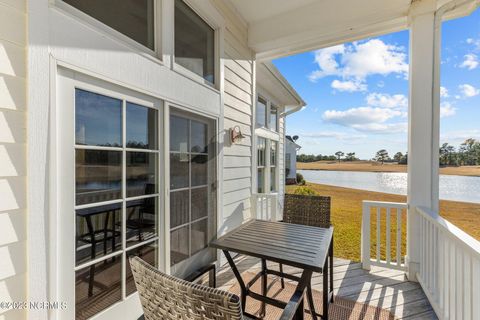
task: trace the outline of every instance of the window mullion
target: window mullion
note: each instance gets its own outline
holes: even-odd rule
[[[121,225],[122,231],[122,262],[121,266],[122,268],[121,272],[122,272],[121,282],[122,298],[125,299],[126,297],[126,199],[127,195],[126,188],[126,139],[126,100],[123,100],[122,107],[122,170],[122,213],[121,217],[122,221]]]

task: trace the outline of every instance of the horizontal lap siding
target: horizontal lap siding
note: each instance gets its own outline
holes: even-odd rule
[[[223,172],[223,195],[222,225],[218,228],[223,232],[237,226],[250,217],[250,204],[252,177],[251,167],[252,155],[252,97],[254,90],[253,85],[253,69],[252,52],[248,49],[246,28],[237,21],[230,10],[222,1],[215,1],[216,5],[226,18],[227,25],[224,34],[224,123],[224,127],[226,131],[235,126],[239,126],[245,138],[237,144],[225,143],[224,149]]]
[[[26,182],[26,22],[26,6],[24,1],[12,0],[0,0],[0,302],[26,301],[26,195],[27,189]],[[25,311],[0,309],[0,319],[7,320],[26,319]]]
[[[279,171],[279,191],[278,189],[280,200],[279,198],[280,204],[280,211],[283,216],[283,208],[285,188],[285,151],[285,118],[281,117],[279,120],[279,134],[280,132],[279,151],[278,161]]]

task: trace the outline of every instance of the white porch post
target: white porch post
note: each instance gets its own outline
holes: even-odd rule
[[[407,256],[408,278],[415,281],[419,266],[421,251],[421,244],[419,220],[416,211],[416,206],[423,206],[438,212],[439,202],[439,178],[438,174],[439,168],[438,156],[439,150],[439,122],[440,118],[439,95],[439,38],[435,29],[435,20],[436,0],[422,0],[414,2],[409,16],[410,26],[409,104],[408,157],[408,178],[407,201],[409,205],[407,231]]]

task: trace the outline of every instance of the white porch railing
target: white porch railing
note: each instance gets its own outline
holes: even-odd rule
[[[277,221],[280,217],[277,215],[279,204],[279,193],[258,193],[256,194],[252,194],[251,202],[252,212],[252,217],[257,219]]]
[[[405,260],[402,256],[402,242],[406,240],[402,236],[402,226],[407,214],[407,203],[402,203],[371,201],[363,201],[362,224],[361,253],[361,259],[363,268],[369,270],[371,265],[386,267],[396,269],[405,270]],[[371,259],[371,251],[372,245],[371,240],[372,218],[372,212],[374,217],[376,233],[375,248],[375,257]],[[385,238],[382,240],[382,230],[385,230]],[[394,248],[395,256],[391,256]],[[395,241],[392,241],[392,232],[394,237]],[[384,252],[380,249],[383,247],[385,248]]]
[[[416,276],[428,298],[437,315],[441,319],[480,319],[480,243],[460,229],[443,218],[436,213],[424,208],[417,208],[416,212],[419,216],[421,235],[421,244],[420,271]],[[480,221],[476,222],[480,226]]]

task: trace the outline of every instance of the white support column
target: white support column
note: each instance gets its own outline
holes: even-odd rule
[[[439,95],[439,36],[439,30],[435,28],[435,20],[436,0],[421,0],[413,3],[409,17],[410,23],[410,58],[409,81],[410,86],[409,97],[408,163],[408,196],[407,255],[408,278],[416,281],[416,274],[419,270],[420,252],[421,245],[420,232],[416,207],[423,206],[438,212],[439,202],[439,161],[439,124],[440,118]]]

